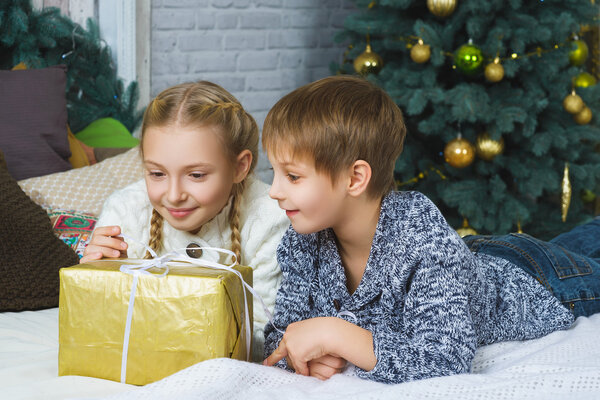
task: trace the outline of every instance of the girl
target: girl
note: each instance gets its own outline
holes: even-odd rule
[[[289,223],[284,213],[268,195],[269,187],[251,174],[256,164],[258,148],[258,127],[254,120],[231,94],[216,84],[204,81],[178,85],[161,92],[149,105],[144,115],[140,148],[145,169],[145,179],[113,193],[105,203],[94,233],[81,261],[83,263],[105,257],[150,258],[149,254],[141,245],[116,236],[122,233],[146,243],[160,255],[176,249],[186,248],[189,256],[218,260],[216,253],[192,249],[203,247],[216,247],[229,248],[237,255],[238,263],[253,267],[253,286],[272,311],[281,274],[275,258],[276,247]],[[264,340],[263,331],[267,318],[258,299],[254,299],[253,355],[260,360]]]

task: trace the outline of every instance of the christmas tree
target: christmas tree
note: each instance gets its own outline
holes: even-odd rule
[[[588,48],[581,33],[598,25],[599,7],[588,0],[535,1],[513,0],[355,0],[357,11],[345,20],[345,29],[336,39],[352,42],[342,64],[334,67],[341,73],[362,73],[387,91],[404,111],[408,132],[403,153],[395,164],[399,190],[418,190],[430,197],[452,225],[459,228],[465,217],[478,233],[503,234],[522,226],[524,232],[547,238],[592,218],[594,209],[587,203],[600,193],[600,130],[592,119],[600,110],[600,86],[589,72]]]
[[[132,82],[125,90],[123,83],[118,77],[110,54],[110,50],[101,39],[97,24],[89,18],[86,29],[60,14],[59,8],[33,9],[30,0],[0,0],[0,68],[9,69],[22,62],[29,68],[41,68],[53,65],[64,64],[68,66],[66,91],[67,98],[69,126],[73,132],[78,132],[94,120],[105,117],[111,117],[121,121],[131,133],[141,121],[142,113],[136,107],[138,96],[137,82]]]

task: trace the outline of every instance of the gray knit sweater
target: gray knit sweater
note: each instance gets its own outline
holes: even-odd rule
[[[277,296],[274,324],[283,330],[292,322],[320,316],[337,316],[340,311],[351,311],[358,319],[344,318],[372,332],[376,366],[370,371],[358,370],[359,377],[389,383],[393,383],[469,372],[477,346],[500,341],[530,339],[540,337],[556,330],[569,328],[573,321],[571,313],[539,283],[516,266],[502,259],[472,254],[454,229],[449,226],[435,205],[425,196],[417,192],[392,192],[384,198],[370,254],[362,280],[352,296],[348,293],[345,276],[332,229],[306,235],[298,234],[290,226],[278,248],[277,255],[283,274],[283,280]],[[265,331],[265,354],[269,355],[278,345],[282,335],[267,324]],[[287,367],[284,359],[278,366]]]

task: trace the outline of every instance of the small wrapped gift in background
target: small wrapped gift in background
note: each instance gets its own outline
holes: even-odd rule
[[[156,381],[203,360],[222,357],[249,360],[252,320],[252,296],[238,275],[231,270],[238,271],[248,285],[252,285],[252,268],[232,264],[222,269],[205,267],[179,262],[166,262],[169,272],[148,270],[143,275],[120,272],[130,260],[101,260],[60,270],[59,325],[59,375],[83,375],[141,385]],[[129,308],[131,314],[128,341],[125,337]],[[133,287],[135,297],[129,298]]]

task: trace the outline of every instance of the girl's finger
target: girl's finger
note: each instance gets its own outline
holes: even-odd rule
[[[103,227],[99,227],[95,228],[94,233],[99,235],[106,236],[115,236],[120,234],[122,229],[118,226],[101,226]]]
[[[122,237],[114,237],[99,235],[94,234],[88,246],[93,245],[93,246],[109,248],[121,252],[126,250],[128,246],[126,242],[124,241]]]
[[[86,248],[84,255],[95,253],[99,253],[102,255],[98,259],[103,257],[110,258],[120,258],[122,255],[122,251],[118,250],[111,247],[100,246],[93,244],[89,244]]]
[[[101,259],[102,257],[102,252],[93,252],[83,256],[80,260],[80,264],[81,264],[95,260]]]

